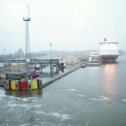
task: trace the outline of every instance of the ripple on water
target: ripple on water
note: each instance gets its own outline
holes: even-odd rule
[[[83,98],[87,96],[83,94],[77,94],[78,96]]]
[[[29,105],[27,104],[18,104],[10,102],[8,102],[8,106],[11,107],[20,107],[29,108]]]
[[[5,91],[4,90],[0,90],[0,94],[5,94]]]
[[[34,113],[40,114],[45,116],[54,117],[60,119],[62,121],[68,120],[72,118],[71,117],[70,114],[61,113],[57,112],[51,112],[47,113],[42,111],[37,111]]]
[[[121,100],[124,102],[126,102],[126,99]]]
[[[36,98],[30,97],[21,97],[9,96],[10,99],[13,99],[22,101],[26,102],[28,101],[32,101]]]
[[[68,114],[63,114],[56,112],[52,112],[48,114],[51,116],[53,116],[62,120],[63,121],[70,119],[70,115]]]
[[[76,91],[78,89],[68,89],[68,91]]]
[[[76,89],[73,88],[69,89],[60,89],[56,91],[61,92],[65,92],[69,93],[70,92],[74,92],[78,90]]]
[[[5,91],[4,90],[0,90],[0,100],[4,97],[6,97]]]
[[[100,96],[101,97],[91,98],[90,99],[90,100],[102,103],[105,105],[103,106],[112,106],[115,102],[115,100],[114,99],[110,97]]]
[[[91,100],[96,101],[107,101],[111,100],[111,98],[103,96],[99,96],[101,97],[91,98],[90,97]]]

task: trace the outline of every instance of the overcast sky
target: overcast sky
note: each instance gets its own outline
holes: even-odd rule
[[[126,34],[126,0],[31,0],[31,11],[30,9],[31,21],[29,22],[30,38],[30,47],[32,52],[49,50],[49,43],[53,43],[52,49],[55,50],[78,51],[86,50],[91,49],[98,49],[100,40],[101,42],[105,37],[119,42],[119,49],[125,50]],[[25,51],[25,30],[24,32],[25,27],[24,23],[22,19],[25,14],[25,0],[0,0],[0,54],[4,53],[6,48],[6,53],[14,52],[21,48]]]

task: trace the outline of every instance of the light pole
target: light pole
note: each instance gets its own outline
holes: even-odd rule
[[[53,73],[52,60],[52,43],[50,43],[50,75],[51,77]]]
[[[52,45],[54,44],[50,43],[50,59],[52,59]]]
[[[30,62],[30,48],[29,35],[29,22],[31,21],[30,12],[30,4],[31,0],[27,0],[25,1],[26,3],[26,10],[24,18],[23,16],[23,20],[25,23],[25,53],[26,63]]]
[[[4,48],[4,57],[6,60],[6,48]]]
[[[7,60],[6,53],[6,48],[4,48],[4,53],[5,63],[3,63],[4,68],[4,72],[6,72],[6,58]]]

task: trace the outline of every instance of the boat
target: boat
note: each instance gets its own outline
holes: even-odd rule
[[[35,71],[27,72],[29,71],[25,72],[27,71],[18,71],[16,72],[6,72],[6,79],[4,84],[4,88],[10,90],[16,90],[20,91],[24,90],[28,90],[41,89],[42,87],[42,80],[38,78],[37,79],[38,75]]]
[[[108,41],[105,37],[104,41],[100,42],[99,55],[101,62],[115,62],[119,55],[118,44],[118,42],[116,41]]]

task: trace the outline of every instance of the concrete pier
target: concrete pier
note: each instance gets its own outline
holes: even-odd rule
[[[67,71],[61,74],[62,75],[57,75],[56,77],[52,78],[46,82],[43,83],[43,88],[58,80],[59,79],[60,79],[65,76],[75,71],[76,70],[77,70],[82,66],[79,64],[77,64],[73,66],[67,66]]]

